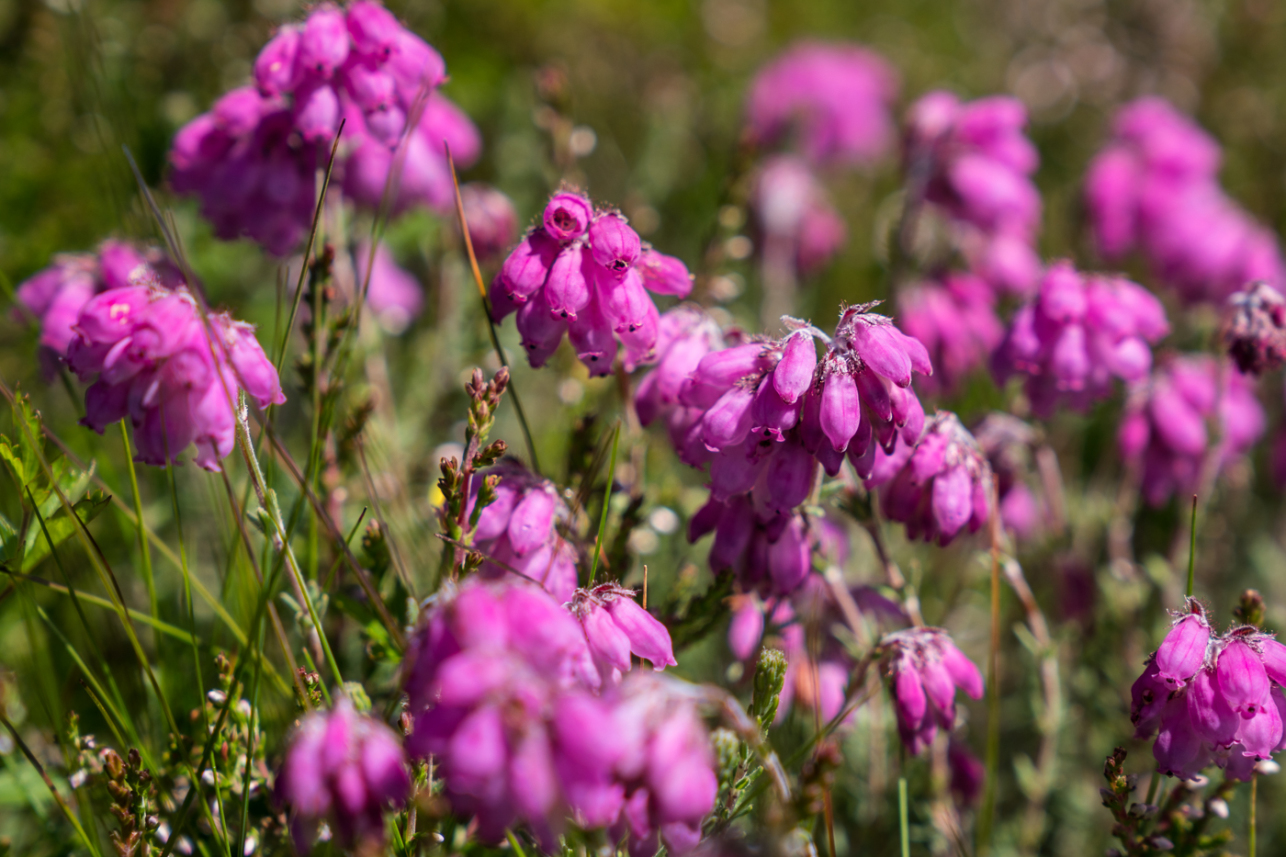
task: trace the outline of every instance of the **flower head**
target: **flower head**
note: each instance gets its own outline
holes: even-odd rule
[[[955,721],[955,693],[958,688],[974,699],[981,699],[983,692],[983,679],[976,666],[956,648],[947,632],[939,628],[920,627],[890,633],[881,640],[882,661],[893,698],[899,733],[908,751],[916,756],[932,743],[939,727],[950,729]]]
[[[986,364],[987,358],[1004,337],[1004,327],[996,315],[994,292],[985,281],[971,274],[949,273],[939,279],[926,281],[899,292],[899,317],[907,333],[924,344],[930,355],[935,371],[934,375],[923,380],[923,387],[953,393],[969,373]]]
[[[766,160],[756,175],[750,201],[758,225],[766,265],[779,265],[786,261],[800,276],[814,273],[826,265],[843,246],[847,238],[847,225],[834,207],[826,191],[806,161],[793,155],[776,155]]]

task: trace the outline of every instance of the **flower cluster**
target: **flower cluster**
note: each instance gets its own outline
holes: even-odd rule
[[[1138,247],[1157,276],[1175,288],[1189,302],[1221,300],[1250,281],[1261,279],[1280,286],[1286,273],[1275,237],[1227,197],[1216,178],[1221,161],[1218,144],[1204,131],[1162,99],[1149,96],[1122,107],[1113,120],[1113,137],[1093,161],[1086,179],[1085,198],[1095,242],[1105,259],[1116,260]]]
[[[680,402],[680,396],[685,382],[707,354],[720,350],[728,344],[718,324],[699,308],[688,304],[681,304],[661,315],[658,324],[658,334],[655,348],[657,361],[654,367],[640,382],[635,395],[635,407],[641,423],[646,426],[663,417],[674,423],[676,431],[671,434],[676,449],[680,444],[686,427],[684,409]]]
[[[62,254],[55,256],[50,266],[40,271],[19,285],[14,296],[18,305],[14,314],[19,320],[36,322],[40,329],[40,359],[47,379],[55,375],[77,333],[73,329],[82,308],[96,294],[108,290],[155,281],[173,289],[182,279],[172,263],[157,250],[143,251],[128,243],[109,239],[101,244],[95,254]]]
[[[774,145],[793,134],[798,148],[814,163],[869,164],[885,154],[893,143],[894,131],[890,108],[898,93],[897,74],[881,56],[857,45],[804,42],[794,46],[758,72],[750,88],[746,111],[749,137],[760,145]]]
[[[1189,597],[1185,611],[1176,614],[1173,626],[1131,689],[1131,719],[1136,728],[1136,738],[1145,739],[1157,732],[1153,752],[1160,773],[1190,780],[1212,763],[1223,769],[1229,778],[1248,781],[1257,761],[1266,760],[1286,745],[1282,735],[1286,704],[1282,689],[1286,682],[1286,646],[1251,625],[1237,626],[1222,635],[1214,634],[1206,610],[1197,600]]]
[[[754,490],[764,507],[782,511],[794,508],[808,496],[817,462],[835,476],[847,454],[862,477],[870,474],[878,446],[891,451],[899,436],[909,443],[918,438],[924,422],[924,412],[910,385],[913,372],[928,375],[933,371],[926,351],[919,341],[902,333],[887,317],[870,312],[873,303],[844,308],[833,338],[803,323],[783,340],[746,342],[705,354],[681,386],[669,426],[681,459],[695,468],[709,462],[712,497],[721,501]],[[815,340],[821,339],[827,348],[819,359]]]
[[[792,155],[778,155],[770,158],[761,166],[754,180],[750,201],[761,235],[761,249],[765,264],[807,275],[820,269],[842,248],[847,236],[847,228],[822,185],[804,160]]]
[[[712,809],[716,784],[709,738],[691,702],[670,684],[633,670],[621,684],[596,697],[592,689],[600,683],[585,627],[543,591],[522,583],[471,583],[439,595],[413,638],[405,669],[405,681],[414,722],[407,748],[415,758],[436,757],[453,810],[476,817],[481,838],[496,842],[520,819],[550,848],[568,816],[584,828],[613,828],[613,835],[630,834],[641,842],[659,836],[675,853],[690,850],[699,838],[701,819]],[[622,610],[606,617],[617,627],[639,628],[638,617]],[[627,597],[614,594],[613,600],[623,604]]]
[[[1117,435],[1121,456],[1134,467],[1141,468],[1141,489],[1146,501],[1159,506],[1175,493],[1186,495],[1200,489],[1205,468],[1213,468],[1209,478],[1247,453],[1265,431],[1266,417],[1254,391],[1254,382],[1229,366],[1206,355],[1175,356],[1157,369],[1148,387],[1131,398]],[[1206,422],[1218,418],[1218,447],[1212,450]]]
[[[992,357],[992,367],[1000,384],[1015,376],[1024,377],[1032,409],[1038,416],[1049,417],[1061,400],[1082,411],[1112,393],[1114,378],[1132,384],[1146,379],[1152,360],[1150,347],[1170,332],[1163,306],[1148,290],[1119,276],[1085,275],[1075,270],[1069,261],[1054,263],[1045,273],[1036,296],[1018,311],[1005,338]]]
[[[171,290],[154,283],[104,291],[85,303],[74,327],[76,337],[69,346],[67,362],[83,382],[97,378],[86,392],[84,424],[101,434],[109,424],[128,417],[133,427],[138,460],[158,467],[177,460],[181,452],[195,442],[197,465],[216,473],[234,445],[239,391],[243,391],[261,408],[286,401],[275,369],[262,350],[251,326],[222,313],[205,315],[185,286]]]
[[[653,358],[659,330],[659,314],[648,291],[684,297],[691,291],[691,279],[681,262],[643,245],[639,237],[618,212],[594,209],[588,197],[566,189],[554,195],[545,208],[542,225],[528,232],[508,256],[490,288],[493,317],[498,322],[513,311],[531,366],[542,367],[566,336],[592,376],[610,374],[617,351],[617,338],[624,346],[627,369]]]
[[[917,627],[887,634],[880,642],[885,672],[891,687],[899,734],[904,745],[911,754],[917,755],[932,744],[939,727],[950,730],[955,723],[955,693],[958,688],[975,700],[983,696],[983,679],[976,666],[958,650],[945,630],[931,627]]]
[[[357,713],[348,697],[340,697],[332,711],[306,714],[291,737],[276,782],[276,798],[291,810],[291,827],[298,852],[307,854],[323,822],[327,823],[340,842],[349,848],[357,844],[382,844],[384,840],[384,811],[390,806],[402,807],[410,793],[411,783],[400,738],[385,724]]]
[[[1032,426],[1007,413],[995,412],[988,415],[972,432],[984,454],[995,478],[1001,519],[1006,531],[1019,538],[1029,537],[1039,528],[1042,513],[1041,504],[1026,482],[1026,475],[1031,469],[1031,451],[1036,439],[1036,433]]]
[[[1233,294],[1228,300],[1230,311],[1223,330],[1223,339],[1233,360],[1241,372],[1252,375],[1258,375],[1280,366],[1286,361],[1286,300],[1276,289],[1261,281],[1250,284],[1244,289]]]
[[[473,546],[489,558],[479,569],[483,577],[500,578],[512,570],[541,585],[560,603],[572,600],[577,585],[576,548],[559,533],[557,523],[567,521],[568,510],[553,484],[534,475],[514,459],[506,459],[472,480],[469,510],[471,515],[484,477],[498,477],[494,490],[494,500],[482,509],[473,532]]]
[[[331,145],[342,124],[342,142],[335,169],[346,196],[372,209],[382,203],[396,158],[399,163],[391,201],[396,209],[422,204],[447,212],[452,201],[452,185],[445,155],[447,145],[458,164],[471,164],[480,152],[480,137],[468,117],[435,89],[446,79],[442,57],[375,0],[355,0],[343,9],[327,1],[315,7],[303,23],[284,25],[264,47],[254,63],[254,85],[233,89],[177,133],[170,154],[174,190],[200,196],[203,212],[221,238],[249,236],[280,257],[294,250],[310,227],[317,196],[315,172],[325,166]]]
[[[907,333],[922,342],[928,350],[935,370],[934,375],[924,380],[922,387],[929,391],[955,392],[968,374],[978,367],[985,365],[989,356],[1004,338],[1005,330],[995,311],[995,293],[983,279],[968,273],[950,272],[936,279],[928,280],[900,290],[898,297],[899,316]]]
[[[951,412],[939,411],[929,421],[915,446],[900,445],[867,480],[868,487],[880,487],[882,511],[888,519],[904,523],[910,540],[920,538],[946,546],[962,531],[975,532],[991,518],[993,479],[990,467],[976,440]]]
[[[569,609],[582,625],[590,652],[603,683],[607,685],[620,684],[622,675],[631,669],[631,654],[651,662],[657,671],[676,665],[669,633],[662,624],[636,602],[634,591],[612,583],[603,583],[588,589],[578,589],[570,600]]]
[[[1040,221],[1041,201],[1031,176],[1038,164],[1038,152],[1023,132],[1027,118],[1024,106],[1015,98],[995,96],[964,104],[951,93],[936,91],[925,95],[911,107],[907,121],[905,163],[913,194],[922,190],[924,200],[946,215],[959,246],[974,272],[1000,291],[1025,295],[1035,284],[1041,268],[1034,244]]]

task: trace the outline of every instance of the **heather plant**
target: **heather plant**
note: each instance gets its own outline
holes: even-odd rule
[[[1286,320],[1270,140],[1280,136],[1265,70],[1277,55],[1247,34],[1281,24],[1273,9],[1230,7],[1219,29],[1192,10],[1160,20],[1148,4],[1049,6],[1056,39],[1000,0],[940,12],[817,5],[783,19],[761,4],[714,0],[689,8],[332,2],[168,9],[105,0],[15,12],[22,54],[0,110],[37,118],[69,177],[96,166],[112,217],[85,182],[68,205],[20,125],[1,142],[32,168],[47,205],[20,224],[16,194],[0,181],[0,263],[8,305],[0,321],[0,854],[178,855],[1021,855],[1277,853],[1286,841],[1279,770],[1286,739],[1286,592],[1277,508],[1286,455],[1279,390]],[[1219,68],[1183,65],[1182,25],[1221,48]],[[61,85],[77,85],[77,125],[59,127]],[[74,62],[63,77],[42,64],[54,43]]]

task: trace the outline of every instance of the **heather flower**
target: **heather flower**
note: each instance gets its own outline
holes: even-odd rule
[[[922,436],[894,475],[868,479],[868,486],[880,485],[881,507],[886,518],[906,524],[908,538],[935,541],[944,546],[962,532],[975,533],[989,519],[992,512],[993,475],[986,459],[977,442],[952,412],[940,411],[930,419]]]
[[[985,765],[969,749],[965,744],[953,736],[948,744],[947,757],[949,776],[949,789],[958,807],[965,808],[977,805],[982,796],[986,775]]]
[[[69,346],[76,337],[74,326],[82,308],[96,294],[107,290],[156,281],[172,288],[181,281],[177,270],[158,250],[143,251],[128,243],[110,239],[102,243],[95,254],[60,254],[54,257],[52,264],[19,285],[14,296],[18,306],[13,313],[18,320],[35,322],[40,327],[40,358],[46,379],[51,379],[66,358]]]
[[[497,258],[514,243],[517,236],[518,220],[512,201],[501,191],[486,184],[471,182],[461,187],[461,197],[472,244],[478,260],[482,262]]]
[[[1060,400],[1081,411],[1112,393],[1114,378],[1133,385],[1146,379],[1152,360],[1150,346],[1168,334],[1169,328],[1161,303],[1142,287],[1117,276],[1085,275],[1075,270],[1069,262],[1057,262],[1046,271],[1036,296],[1017,312],[1004,339],[992,357],[992,367],[1000,384],[1015,376],[1022,377],[1034,412],[1040,417],[1050,417]]]
[[[414,275],[397,265],[391,252],[383,242],[376,245],[369,281],[366,274],[367,261],[371,259],[369,243],[364,241],[357,246],[354,258],[356,279],[355,284],[358,290],[365,288],[366,305],[386,331],[395,335],[404,331],[422,311],[424,302],[423,287]]]
[[[964,273],[949,273],[937,280],[931,280],[900,290],[898,299],[901,322],[907,333],[925,345],[935,369],[934,375],[924,380],[922,386],[930,391],[955,392],[968,374],[986,362],[990,354],[1004,338],[1004,327],[996,315],[994,293],[983,279]]]
[[[679,398],[683,383],[697,367],[704,356],[723,347],[724,341],[720,327],[701,309],[684,303],[662,314],[659,319],[655,366],[641,381],[635,393],[635,407],[642,425],[648,425],[659,418],[667,417],[679,406]]]
[[[1286,360],[1286,301],[1276,289],[1262,281],[1249,284],[1246,288],[1233,294],[1229,299],[1230,311],[1223,328],[1223,339],[1237,368],[1244,374],[1258,375],[1282,365]]]
[[[831,202],[823,186],[803,159],[790,155],[776,155],[764,162],[754,181],[750,201],[761,237],[760,242],[765,264],[771,266],[787,266],[796,273],[806,276],[824,267],[842,247],[848,237],[846,224]]]
[[[627,371],[655,359],[661,317],[647,289],[663,294],[682,294],[678,274],[672,265],[678,261],[646,248],[619,212],[594,209],[587,197],[566,189],[554,195],[546,206],[541,225],[529,231],[507,257],[490,288],[493,318],[498,322],[511,312],[517,312],[517,324],[532,367],[543,366],[566,334],[577,356],[593,376],[610,374],[619,344],[624,346],[624,364]]]
[[[1114,119],[1112,138],[1091,164],[1086,178],[1085,197],[1091,227],[1099,251],[1108,260],[1119,260],[1137,247],[1157,276],[1175,289],[1189,302],[1221,300],[1254,279],[1280,285],[1286,271],[1274,236],[1226,197],[1216,178],[1220,163],[1219,146],[1208,134],[1162,99],[1148,96],[1122,107]]]
[[[386,725],[366,715],[358,714],[349,698],[341,696],[332,712],[316,711],[304,716],[290,739],[276,783],[277,799],[291,811],[291,827],[297,851],[307,853],[322,822],[326,823],[345,847],[382,845],[384,840],[384,813],[390,808],[403,806],[410,793],[411,781],[399,737]]]
[[[492,579],[503,577],[513,570],[542,586],[560,603],[572,600],[577,582],[577,549],[559,533],[558,524],[567,521],[569,513],[553,484],[534,475],[513,459],[505,459],[494,467],[475,476],[471,483],[469,510],[472,514],[481,481],[490,476],[498,476],[494,500],[479,513],[473,536],[473,546],[492,561],[485,562],[480,569],[481,576]]]
[[[898,90],[897,74],[881,56],[856,44],[800,42],[760,70],[750,87],[746,109],[748,134],[757,143],[768,146],[789,138],[805,156],[816,163],[868,164],[882,157],[892,145],[894,132],[890,109]]]
[[[1026,477],[1031,469],[1031,449],[1036,440],[1036,432],[1030,425],[1006,413],[998,412],[988,415],[972,432],[987,460],[996,481],[1001,519],[1007,531],[1019,538],[1028,538],[1039,527],[1042,513],[1041,504],[1029,486]]]
[[[1118,446],[1125,461],[1141,470],[1143,496],[1151,505],[1161,505],[1175,493],[1187,495],[1200,489],[1204,468],[1213,467],[1215,473],[1244,456],[1265,431],[1266,417],[1256,397],[1252,379],[1204,354],[1172,357],[1156,370],[1149,384],[1130,398],[1118,434]],[[1215,418],[1219,419],[1218,446],[1211,450],[1207,422]]]
[[[254,336],[253,327],[222,313],[204,314],[185,287],[169,290],[154,282],[105,291],[90,299],[82,308],[74,328],[76,335],[68,350],[67,363],[83,382],[97,378],[86,392],[86,413],[81,423],[101,434],[108,424],[127,418],[131,421],[138,460],[158,467],[174,461],[191,443],[196,445],[196,464],[215,473],[234,446],[239,391],[243,391],[261,408],[286,401],[275,369]]]
[[[1031,177],[1038,164],[1037,150],[1023,132],[1028,117],[1022,103],[1011,97],[994,96],[963,104],[951,93],[936,91],[923,96],[909,110],[905,143],[905,168],[914,191],[922,186],[923,200],[945,217],[972,270],[1002,292],[1025,295],[1035,284],[1040,267],[1034,244],[1040,221],[1041,201]]]
[[[247,235],[278,257],[294,251],[311,226],[317,193],[315,173],[326,166],[333,138],[343,126],[334,182],[350,199],[371,209],[381,205],[397,153],[400,171],[391,200],[395,211],[422,204],[446,214],[454,200],[443,140],[458,164],[469,166],[479,155],[480,137],[468,118],[435,89],[446,79],[443,61],[434,49],[400,25],[385,8],[369,0],[357,0],[343,9],[331,2],[317,5],[302,24],[285,24],[261,52],[254,65],[254,85],[231,90],[177,133],[170,152],[171,180],[176,191],[200,196],[202,212],[224,239]]]
[[[983,679],[976,666],[956,648],[946,630],[929,627],[917,627],[887,634],[881,641],[882,662],[893,699],[899,734],[906,749],[915,756],[932,744],[939,727],[950,729],[955,723],[955,693],[958,688],[974,699],[981,699],[983,692]]]
[[[669,633],[665,627],[634,600],[634,592],[614,583],[598,584],[590,589],[577,589],[569,604],[569,609],[582,625],[590,652],[605,684],[619,684],[622,675],[631,669],[631,654],[651,662],[655,671],[676,665]]]

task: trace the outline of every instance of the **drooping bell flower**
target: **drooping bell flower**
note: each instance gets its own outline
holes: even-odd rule
[[[569,609],[582,625],[590,652],[605,684],[618,684],[623,674],[630,672],[632,654],[651,662],[654,670],[677,665],[668,629],[634,600],[634,592],[613,583],[604,583],[589,589],[578,589],[569,602]]]
[[[958,688],[974,699],[981,699],[983,692],[983,678],[976,666],[957,649],[946,631],[940,628],[920,627],[890,633],[881,640],[882,663],[893,698],[900,736],[908,752],[917,755],[931,745],[939,727],[950,729],[955,720],[955,693]]]
[[[795,143],[806,157],[817,164],[868,165],[886,154],[894,141],[894,126],[890,109],[897,96],[898,84],[896,73],[883,57],[857,44],[798,42],[759,71],[750,86],[746,109],[747,132],[758,145],[769,146],[785,140]]]
[[[288,809],[297,851],[306,853],[315,839],[323,821],[345,847],[379,847],[384,843],[384,814],[391,809],[402,807],[410,794],[411,780],[400,739],[388,726],[367,715],[358,714],[347,696],[340,697],[332,711],[316,711],[305,716],[290,738],[276,782],[276,799]]]
[[[1172,689],[1182,688],[1185,684],[1206,662],[1211,635],[1210,625],[1203,605],[1195,599],[1189,597],[1187,613],[1178,617],[1157,652],[1155,660],[1157,678]]]
[[[925,345],[935,370],[933,376],[924,379],[922,386],[930,391],[955,392],[964,378],[975,369],[986,364],[987,358],[1004,337],[1004,327],[995,314],[995,293],[984,281],[970,274],[950,273],[937,280],[927,281],[899,292],[899,317],[907,333]]]
[[[370,258],[370,244],[364,241],[358,244],[354,257],[357,290],[365,289],[366,305],[386,331],[395,335],[403,332],[423,311],[424,293],[421,283],[412,273],[398,266],[387,246],[381,242],[376,247],[369,282],[366,276],[367,263]]]
[[[1030,537],[1040,528],[1043,503],[1029,485],[1029,475],[1032,469],[1031,451],[1036,441],[1036,433],[1032,426],[1007,413],[995,412],[988,415],[972,432],[987,459],[996,482],[1001,518],[1007,532],[1021,539]]]
[[[1112,394],[1115,379],[1133,385],[1145,380],[1152,365],[1151,346],[1170,333],[1161,303],[1142,287],[1118,276],[1086,275],[1075,270],[1069,261],[1054,263],[1045,273],[1036,296],[1016,313],[1004,340],[993,355],[992,368],[1000,384],[1012,377],[1022,377],[1035,414],[1048,418],[1061,402],[1082,411]]]

